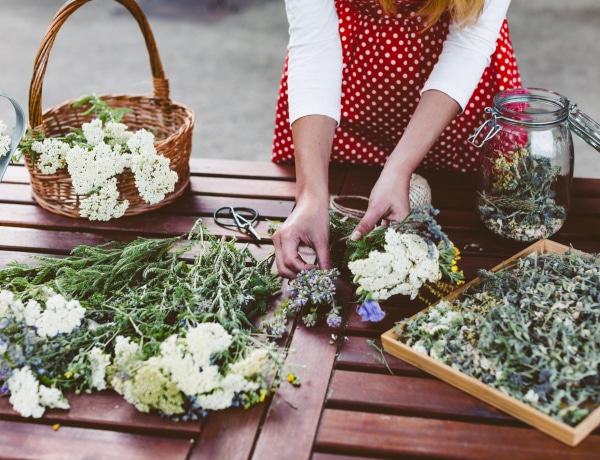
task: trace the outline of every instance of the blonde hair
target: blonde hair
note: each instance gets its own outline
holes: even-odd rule
[[[426,0],[423,6],[419,9],[417,14],[425,19],[427,29],[435,24],[447,12],[452,19],[456,21],[459,27],[464,27],[475,23],[478,19],[483,9],[485,0]],[[397,11],[393,0],[378,0],[386,14],[393,14]]]

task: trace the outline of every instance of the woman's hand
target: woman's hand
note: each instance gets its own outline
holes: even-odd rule
[[[411,173],[396,176],[389,168],[384,168],[380,177],[373,188],[370,195],[367,211],[355,229],[351,237],[352,240],[357,240],[368,233],[381,221],[381,226],[388,226],[390,222],[400,222],[410,213],[409,195],[410,179]]]
[[[330,269],[332,264],[329,246],[329,221],[328,200],[321,204],[311,200],[305,200],[298,203],[288,218],[273,235],[277,268],[280,275],[287,278],[294,278],[303,269],[309,269],[317,266],[323,269]],[[310,263],[302,258],[301,251],[302,245],[311,248],[316,252],[316,263]]]

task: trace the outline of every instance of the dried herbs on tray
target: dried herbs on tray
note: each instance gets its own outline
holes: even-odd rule
[[[483,271],[478,282],[469,287],[454,301],[442,301],[411,319],[398,323],[395,331],[401,342],[470,376],[567,424],[574,426],[600,405],[600,255],[585,256],[573,250],[564,254],[535,252],[517,261],[515,267],[493,272]]]

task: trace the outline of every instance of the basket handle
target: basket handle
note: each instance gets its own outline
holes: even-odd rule
[[[40,45],[34,64],[34,69],[29,91],[29,121],[31,127],[39,126],[42,122],[42,86],[50,53],[54,42],[60,28],[69,17],[79,8],[92,0],[68,0],[60,9],[53,18]],[[165,76],[154,38],[148,22],[143,12],[135,0],[114,0],[126,8],[136,20],[144,37],[149,57],[153,79],[154,97],[169,100],[169,90],[168,81]]]

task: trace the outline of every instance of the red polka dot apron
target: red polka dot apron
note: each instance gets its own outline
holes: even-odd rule
[[[426,31],[422,31],[422,20],[414,14],[422,2],[404,2],[399,4],[397,16],[390,17],[383,16],[377,0],[335,0],[342,44],[343,64],[341,121],[336,130],[331,157],[331,162],[383,165],[399,140],[412,115],[420,96],[419,90],[423,87],[440,53],[449,29],[449,20],[443,19]],[[493,96],[503,90],[520,86],[520,78],[509,34],[507,22],[504,21],[497,42],[497,47],[479,83],[465,109],[446,129],[420,165],[424,168],[465,171],[476,171],[478,150],[466,140],[485,119],[484,108],[493,106]],[[272,157],[273,162],[290,162],[295,158],[287,103],[287,65],[286,61],[277,104]]]

